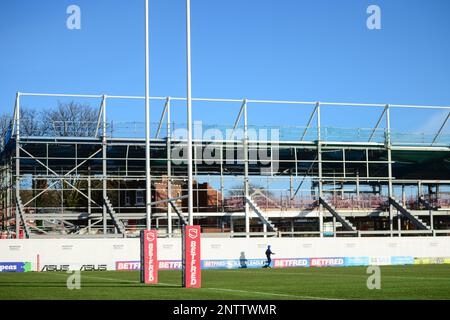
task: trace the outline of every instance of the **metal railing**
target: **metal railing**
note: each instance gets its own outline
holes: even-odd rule
[[[450,113],[450,106],[435,106],[390,104],[302,101],[239,99],[193,98],[192,102],[198,103],[200,109],[205,105],[218,103],[233,106],[243,105],[246,109],[256,106],[261,108],[265,105],[281,107],[289,105],[293,107],[314,109],[306,126],[255,126],[250,122],[246,129],[276,129],[279,133],[276,138],[280,141],[314,141],[319,139],[323,141],[350,142],[370,142],[385,143],[388,139],[392,145],[431,146],[450,146],[450,133],[444,130],[448,121]],[[107,134],[111,137],[144,137],[145,129],[144,123],[134,122],[129,123],[123,122],[106,121],[107,101],[113,100],[118,101],[134,101],[139,100],[144,101],[144,96],[99,95],[36,93],[24,93],[18,92],[16,96],[15,114],[15,121],[20,121],[20,112],[16,112],[20,109],[20,98],[27,97],[66,98],[79,99],[91,99],[97,103],[101,99],[99,117],[94,130],[94,136],[101,131],[102,126],[107,128]],[[400,132],[390,127],[390,121],[386,121],[385,128],[381,127],[383,116],[387,120],[392,116],[389,111],[394,109],[438,110],[446,112],[442,117],[442,124],[437,132],[422,133],[414,132]],[[334,126],[328,126],[322,121],[321,116],[328,107],[351,108],[367,108],[380,111],[380,116],[374,128],[341,128]],[[43,127],[47,128],[53,126],[53,132],[57,135],[67,136],[72,135],[91,136],[93,122],[87,128],[82,124],[75,128],[66,128],[68,123],[50,124],[46,123]],[[159,124],[150,126],[153,138],[158,135],[166,115],[166,111],[170,106],[171,102],[184,102],[187,98],[177,97],[149,97],[153,103],[165,103]],[[205,129],[213,128],[223,132],[225,138],[227,129],[245,129],[236,126],[239,122],[237,120],[235,126],[205,125]],[[21,122],[21,134],[26,134],[26,125]],[[316,126],[311,125],[315,115],[317,121]],[[178,128],[187,126],[184,124],[175,124]],[[242,116],[242,106],[238,118]],[[102,121],[100,113],[105,113]]]
[[[292,198],[288,196],[280,196],[270,195],[262,196],[254,195],[253,199],[261,209],[268,210],[287,210],[291,209],[300,210],[312,210],[318,207],[318,197],[314,196],[297,196]],[[337,209],[346,210],[383,210],[387,209],[388,203],[388,198],[385,196],[371,196],[367,195],[361,196],[352,196],[346,195],[344,196],[326,196],[325,198],[331,205]],[[224,205],[227,210],[233,212],[238,211],[242,211],[244,207],[244,196],[233,196],[231,197],[226,197],[225,200]]]
[[[73,138],[84,137],[93,137],[101,135],[103,124],[98,127],[96,122],[84,122],[56,121],[49,123],[36,124],[32,127],[26,127],[25,121],[21,121],[22,135],[38,137],[69,137]],[[385,129],[378,129],[374,131],[370,128],[320,127],[321,142],[344,142],[367,143],[370,137],[370,143],[385,143],[387,134]],[[248,125],[249,141],[298,141],[307,127],[303,126],[292,126]],[[436,133],[398,132],[391,132],[390,136],[392,145],[431,146],[429,145],[444,146],[450,145],[450,133],[442,133],[437,141],[433,142]],[[143,139],[145,135],[145,122],[138,122],[109,121],[106,125],[106,133],[108,138],[130,138]],[[232,125],[202,124],[202,131],[213,130],[220,133],[223,139],[213,138],[218,141],[240,141],[244,138],[242,130],[234,130]],[[318,127],[311,127],[301,141],[317,141]],[[186,124],[172,122],[170,134],[172,139],[183,140],[173,134],[178,129],[184,129]],[[151,135],[154,139],[158,130],[158,123],[151,123]],[[168,135],[167,130],[162,129],[157,138],[165,139]],[[261,130],[265,130],[268,134],[260,134]],[[256,134],[251,134],[252,130]]]

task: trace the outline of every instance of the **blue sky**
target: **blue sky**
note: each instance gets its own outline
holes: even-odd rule
[[[450,105],[450,2],[446,0],[344,0],[192,0],[192,65],[193,97],[208,97],[318,101]],[[144,95],[144,0],[16,0],[0,2],[0,113],[12,111],[15,92],[55,92],[124,95]],[[185,0],[150,0],[151,56],[151,96],[185,96]],[[249,121],[256,124],[279,125],[305,125],[310,112],[309,108],[270,106],[250,106]],[[344,127],[369,127],[375,124],[380,110],[366,110],[330,108],[323,113],[324,123]],[[432,131],[438,128],[445,115],[441,112],[411,112],[393,111],[393,125],[397,130]],[[194,104],[194,119],[216,124],[231,124],[238,113],[239,104],[233,106]],[[111,103],[109,119],[143,121],[143,101]],[[382,30],[370,30],[366,28],[367,7],[372,4],[380,5],[382,16]],[[81,30],[67,30],[66,25],[66,7],[76,3],[81,9]],[[51,106],[56,101],[30,99],[22,101],[24,105],[39,108]],[[186,117],[181,103],[173,114],[175,120],[183,122]],[[152,121],[159,121],[160,103],[152,106]],[[95,107],[99,101],[90,101]]]

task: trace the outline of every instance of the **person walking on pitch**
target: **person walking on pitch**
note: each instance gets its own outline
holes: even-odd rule
[[[267,259],[266,266],[265,264],[264,268],[271,268],[271,255],[276,254],[271,251],[271,247],[272,246],[268,245],[267,250],[265,252]]]

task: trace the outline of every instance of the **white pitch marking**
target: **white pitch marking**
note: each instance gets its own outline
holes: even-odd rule
[[[90,278],[94,279],[98,279],[111,281],[122,282],[136,283],[140,283],[140,281],[135,280],[119,279],[109,278],[94,276],[87,275],[83,274],[82,277]],[[173,286],[177,286],[179,285],[164,283],[159,283],[157,284],[164,285]],[[65,274],[57,273],[55,273],[55,275],[66,276]]]
[[[390,278],[409,279],[432,280],[449,280],[450,282],[450,278],[438,277],[423,277],[405,276],[383,275],[383,277]],[[342,274],[338,273],[334,274],[326,273],[320,273],[320,276],[342,277],[360,277],[364,278],[368,277],[364,274],[359,275],[357,274]],[[312,273],[308,273],[300,272],[296,273],[283,272],[279,273],[273,274],[277,276],[277,277],[281,275],[301,275],[310,276],[314,274]],[[243,272],[243,271],[239,270],[217,270],[215,271],[224,272]],[[263,274],[259,272],[245,271],[244,271],[246,274],[259,274],[257,275]]]
[[[291,297],[308,299],[315,300],[342,300],[344,299],[330,298],[312,296],[306,296],[296,295],[286,294],[274,293],[255,291],[250,291],[233,289],[219,288],[205,288],[205,289],[221,291],[232,292],[245,293],[252,294],[267,295],[278,296]]]
[[[303,296],[286,294],[274,293],[254,291],[239,290],[235,289],[219,288],[203,288],[201,289],[212,290],[230,292],[242,293],[253,294],[265,295],[278,296],[290,297],[317,300],[343,300],[341,299],[329,298],[310,296]],[[140,283],[140,281],[132,280],[107,278],[103,277],[92,276],[86,275],[81,276],[94,279],[99,279],[111,281],[118,281],[136,283]],[[166,283],[157,283],[160,285],[164,285],[176,287],[179,287],[179,285]],[[67,276],[64,274],[55,273],[56,275]]]

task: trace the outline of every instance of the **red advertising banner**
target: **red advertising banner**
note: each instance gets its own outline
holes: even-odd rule
[[[157,230],[145,230],[141,232],[141,282],[147,284],[158,284],[158,271],[157,248]]]
[[[183,263],[183,286],[187,288],[201,288],[201,251],[200,242],[201,230],[200,226],[184,226],[183,239]]]

